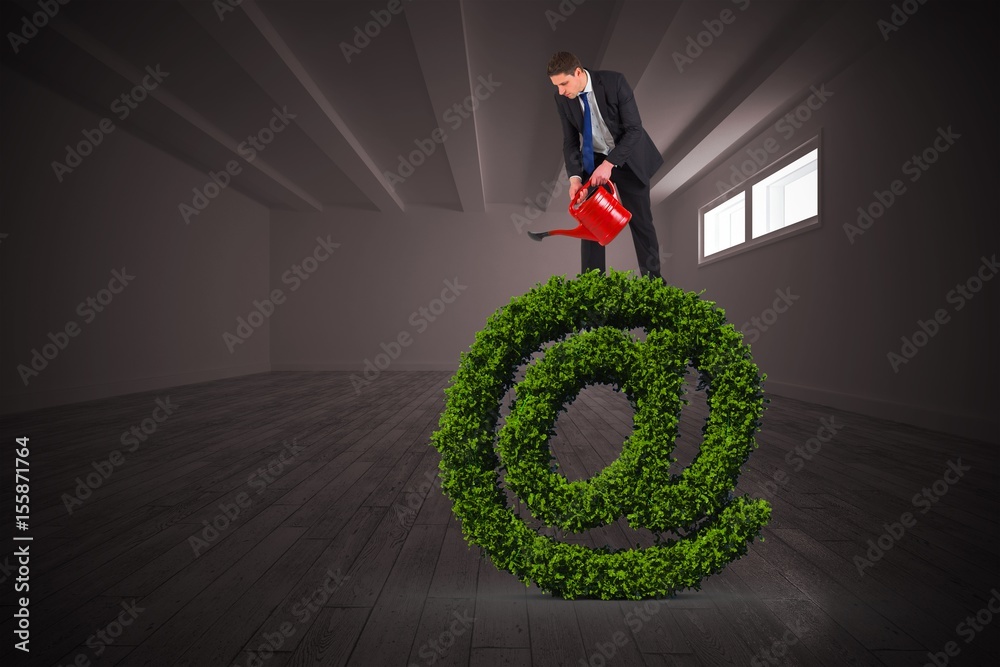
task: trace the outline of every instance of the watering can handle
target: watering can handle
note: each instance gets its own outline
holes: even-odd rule
[[[621,200],[616,187],[612,181],[608,179],[607,183],[611,188],[611,192],[614,197],[620,202]],[[583,184],[577,194],[576,199],[578,200],[580,197],[580,193],[588,191],[590,186],[590,180],[588,179],[586,183]],[[576,200],[570,204],[576,205]]]

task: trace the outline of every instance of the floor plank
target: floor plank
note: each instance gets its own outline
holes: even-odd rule
[[[882,665],[922,664],[953,641],[960,654],[948,664],[977,665],[1000,662],[1000,621],[992,619],[969,637],[967,619],[983,618],[1000,580],[1000,452],[981,443],[773,395],[735,492],[768,499],[774,509],[771,523],[742,559],[670,599],[639,601],[561,600],[496,569],[480,548],[466,543],[438,479],[439,454],[428,445],[444,406],[449,372],[387,372],[358,394],[346,372],[258,374],[5,416],[3,436],[27,435],[42,445],[32,459],[32,625],[36,664],[68,664],[80,658],[96,664],[214,666],[423,665],[729,665],[763,664]],[[587,479],[615,459],[631,431],[633,411],[623,394],[603,385],[588,387],[560,415],[549,447],[567,479]],[[915,511],[914,496],[943,476],[949,461],[960,459],[971,469],[862,575],[855,560],[903,511]],[[167,397],[178,409],[69,511],[65,498],[118,447],[121,435]],[[680,472],[696,457],[708,406],[690,371],[671,471]],[[653,535],[620,521],[582,533],[544,532],[575,543],[623,548],[650,545]],[[808,458],[800,456],[823,422],[832,420],[840,428]],[[10,544],[0,558],[0,576],[9,578],[16,560]],[[129,607],[141,610],[128,626],[114,626]],[[12,607],[6,606],[0,630],[13,632]],[[238,519],[226,521],[225,511],[243,497]],[[528,509],[511,496],[514,511],[531,523]],[[92,638],[111,630],[111,641],[98,646]],[[14,649],[5,644],[0,659],[8,664]],[[0,501],[13,500],[6,487]]]

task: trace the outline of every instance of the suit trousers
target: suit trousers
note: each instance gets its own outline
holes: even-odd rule
[[[622,204],[632,215],[629,225],[641,274],[661,278],[658,240],[652,221],[649,184],[643,183],[627,164],[613,169],[611,179],[618,190]],[[581,243],[581,255],[582,273],[597,268],[603,273],[606,269],[606,249],[597,242],[584,240]],[[606,155],[594,152],[595,168],[605,161]],[[584,174],[584,182],[589,178],[590,174]]]

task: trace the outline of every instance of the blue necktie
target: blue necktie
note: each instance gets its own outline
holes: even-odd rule
[[[587,93],[582,91],[581,96],[584,107],[584,119],[583,142],[582,154],[583,166],[588,178],[594,170],[593,132],[590,108]]]

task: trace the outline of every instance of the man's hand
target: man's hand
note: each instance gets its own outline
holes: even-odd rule
[[[595,186],[601,186],[607,183],[610,179],[611,172],[614,165],[609,161],[605,160],[601,165],[596,168],[590,178],[590,183]]]
[[[582,186],[582,181],[580,177],[571,177],[569,187],[569,197],[571,205],[576,199],[576,197]]]

